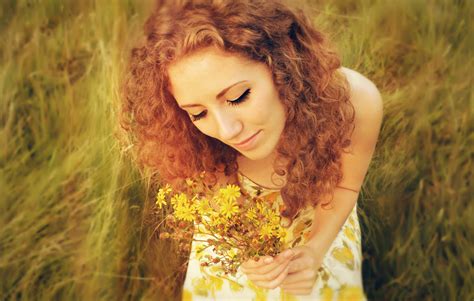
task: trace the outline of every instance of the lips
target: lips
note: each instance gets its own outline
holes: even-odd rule
[[[249,141],[261,131],[256,132],[254,135],[253,135],[245,140],[237,144],[233,144],[236,146],[239,146],[244,144]]]

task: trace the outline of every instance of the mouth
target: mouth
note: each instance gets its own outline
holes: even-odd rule
[[[245,146],[246,145],[254,139],[260,132],[261,131],[258,131],[250,137],[246,139],[239,143],[235,144],[234,145],[234,146],[239,147]]]

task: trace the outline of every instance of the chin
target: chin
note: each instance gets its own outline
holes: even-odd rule
[[[240,154],[250,160],[255,161],[262,160],[270,156],[271,152],[269,151],[256,148],[256,149],[244,152],[240,152]]]

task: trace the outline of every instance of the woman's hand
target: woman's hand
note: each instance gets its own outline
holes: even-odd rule
[[[323,256],[318,256],[318,252],[309,246],[303,245],[291,249],[295,254],[288,267],[288,274],[282,282],[280,286],[285,292],[297,295],[307,295],[311,293],[317,278],[318,272],[323,260]]]
[[[288,274],[289,270],[289,264],[295,253],[290,250],[286,250],[275,257],[267,256],[261,258],[257,261],[249,260],[241,265],[242,272],[246,274],[247,278],[253,282],[254,284],[263,288],[273,289],[279,286]]]

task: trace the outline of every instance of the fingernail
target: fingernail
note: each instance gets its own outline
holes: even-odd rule
[[[267,264],[272,262],[273,260],[273,258],[269,257],[271,258],[266,258],[264,261],[264,263],[268,263]]]
[[[285,258],[289,258],[293,256],[293,252],[291,251],[287,251],[283,254]]]

